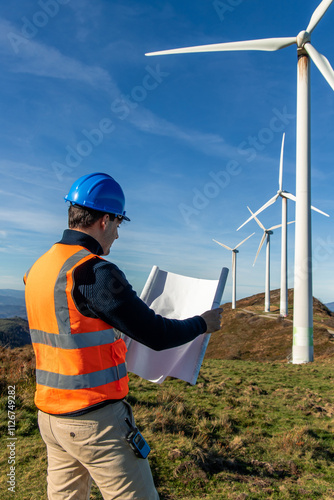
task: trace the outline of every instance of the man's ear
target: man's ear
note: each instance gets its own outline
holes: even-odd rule
[[[104,214],[99,220],[99,224],[101,228],[101,229],[105,229],[107,224],[110,220],[110,218],[108,214]]]

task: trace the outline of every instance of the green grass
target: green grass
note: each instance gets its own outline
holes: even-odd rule
[[[333,393],[334,375],[330,362],[322,363],[316,362],[305,365],[294,365],[283,363],[261,363],[241,361],[205,360],[196,387],[170,378],[159,387],[131,374],[129,401],[132,405],[138,426],[151,446],[150,462],[154,478],[161,500],[278,499],[334,499],[334,398]],[[36,412],[33,402],[33,376],[25,375],[16,382],[17,405],[16,412],[16,494],[7,492],[8,453],[7,446],[7,394],[4,382],[10,384],[9,376],[15,376],[8,371],[2,377],[2,395],[0,405],[2,443],[0,455],[0,497],[4,500],[8,498],[38,500],[46,499],[46,456],[44,446],[37,429]],[[90,499],[101,499],[100,491],[94,486]]]

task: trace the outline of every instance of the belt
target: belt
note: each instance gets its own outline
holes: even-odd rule
[[[59,414],[50,414],[52,415],[62,417],[67,417],[65,416],[71,417],[76,416],[80,416],[96,410],[106,406],[110,404],[114,404],[118,403],[124,399],[116,399],[114,400],[107,400],[88,407],[72,412]]]

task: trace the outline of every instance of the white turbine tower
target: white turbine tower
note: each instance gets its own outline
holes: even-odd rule
[[[259,209],[240,226],[237,231],[240,229],[252,219],[271,205],[281,196],[282,202],[282,221],[281,244],[281,273],[280,296],[280,315],[284,317],[288,316],[288,291],[287,268],[287,201],[288,199],[296,201],[296,197],[283,189],[283,158],[285,134],[284,132],[282,139],[279,172],[279,188],[276,194]],[[329,215],[316,208],[311,206],[312,209],[328,217]]]
[[[155,55],[200,52],[249,50],[274,51],[296,44],[298,57],[297,72],[297,117],[296,146],[296,217],[295,250],[294,299],[293,340],[292,361],[297,364],[313,361],[313,312],[312,279],[311,228],[310,200],[311,196],[310,167],[310,73],[309,57],[311,58],[334,91],[334,72],[328,60],[313,47],[310,42],[311,34],[322,18],[334,0],[322,0],[315,10],[305,31],[301,31],[297,36],[212,44],[150,53],[145,55]]]
[[[252,216],[263,231],[263,235],[258,248],[256,256],[254,260],[253,265],[254,266],[261,249],[266,240],[266,262],[265,283],[265,312],[270,312],[270,237],[273,233],[273,230],[281,227],[281,224],[273,226],[268,229],[267,230],[264,226],[254,214],[249,207],[247,207]]]
[[[233,249],[228,246],[213,239],[213,241],[224,247],[232,252],[232,309],[235,309],[236,305],[236,254],[240,252],[236,249],[239,247],[255,233],[253,233],[250,235],[233,248]]]

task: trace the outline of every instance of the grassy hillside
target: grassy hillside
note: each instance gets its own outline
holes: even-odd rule
[[[271,304],[270,313],[264,313],[264,293],[259,294],[237,301],[235,310],[231,310],[231,303],[225,304],[222,319],[222,328],[219,332],[212,335],[206,354],[207,358],[250,360],[257,361],[285,361],[291,359],[292,345],[293,319],[293,290],[289,290],[289,306],[287,319],[280,317],[279,290],[273,290],[271,294]],[[314,297],[313,302],[314,328],[314,351],[315,359],[327,359],[334,356],[334,313]]]
[[[334,401],[333,344],[330,333],[333,317],[320,303],[315,302],[315,328],[316,350],[315,362],[304,365],[292,365],[285,359],[291,352],[292,330],[290,320],[278,320],[273,306],[273,318],[262,313],[263,302],[260,295],[245,300],[235,311],[225,304],[222,331],[211,336],[208,352],[195,387],[178,380],[169,379],[159,387],[130,374],[130,394],[128,398],[133,407],[137,423],[152,448],[149,456],[154,478],[162,500],[324,499],[334,499]],[[0,348],[0,427],[2,444],[0,454],[0,498],[6,500],[14,497],[19,500],[46,500],[46,452],[37,428],[37,413],[33,402],[34,384],[34,359],[31,346],[12,349]],[[15,453],[15,494],[7,490],[10,470],[11,453]],[[9,387],[15,386],[15,407],[7,405],[13,401],[7,396]],[[10,411],[14,411],[16,425],[13,437],[13,424],[8,424]],[[90,499],[103,499],[95,486]],[[12,450],[7,445],[15,438],[15,445]]]

